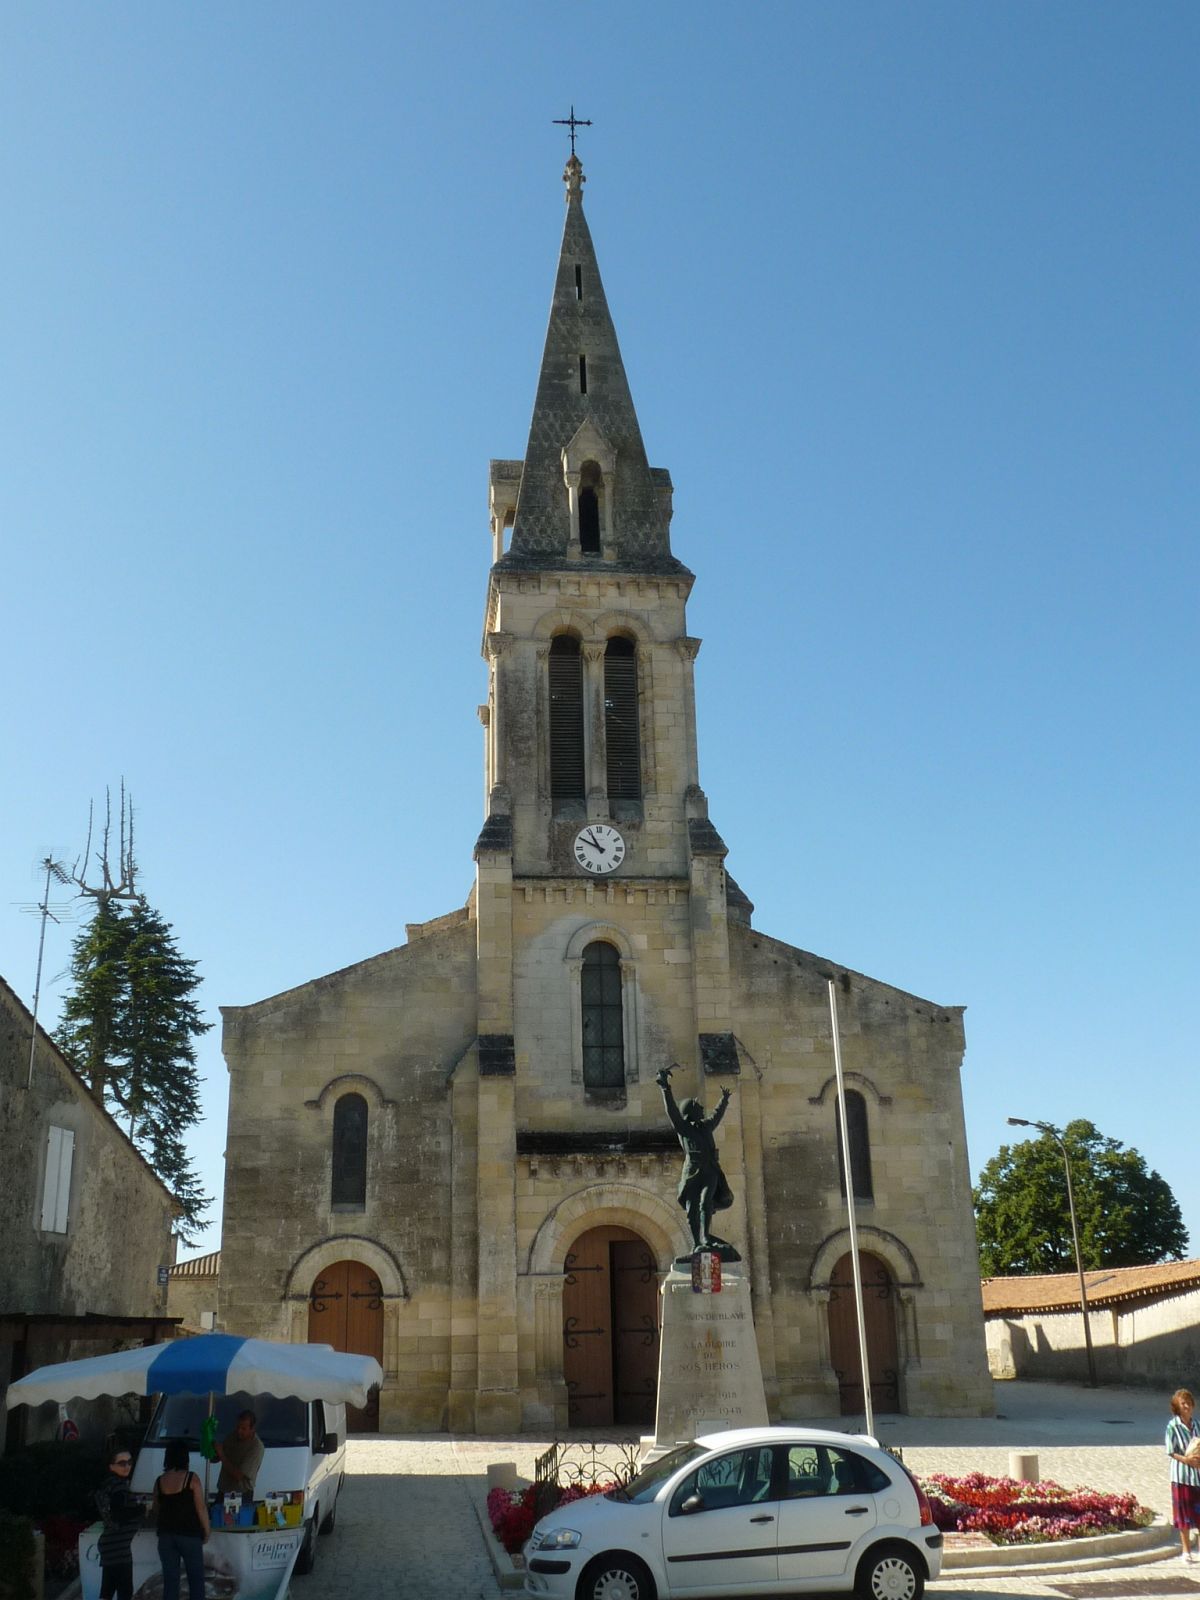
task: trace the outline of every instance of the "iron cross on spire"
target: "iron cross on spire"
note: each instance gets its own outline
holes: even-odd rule
[[[569,119],[553,119],[554,124],[568,126],[570,130],[571,156],[575,156],[576,129],[580,126],[593,126],[591,119],[576,119],[572,104]]]

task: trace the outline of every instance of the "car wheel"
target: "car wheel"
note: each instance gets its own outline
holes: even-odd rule
[[[637,1557],[621,1552],[609,1552],[590,1562],[581,1575],[576,1592],[576,1600],[656,1600],[655,1584],[650,1571]]]
[[[925,1575],[918,1557],[902,1546],[885,1546],[871,1552],[861,1561],[857,1571],[855,1588],[860,1600],[921,1600],[925,1583]]]
[[[337,1507],[336,1496],[334,1502],[329,1512],[319,1526],[319,1534],[323,1536],[331,1534],[335,1527]]]
[[[297,1575],[311,1574],[315,1566],[316,1554],[317,1520],[315,1514],[305,1525],[304,1538],[296,1562],[294,1570]]]

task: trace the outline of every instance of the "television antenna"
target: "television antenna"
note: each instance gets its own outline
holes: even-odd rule
[[[38,1016],[46,927],[47,920],[52,920],[58,925],[74,916],[75,908],[73,902],[50,903],[51,882],[64,887],[72,883],[71,874],[63,863],[55,859],[53,854],[48,854],[39,861],[36,871],[46,874],[41,902],[20,905],[19,909],[26,914],[40,915],[40,924],[34,995],[33,999],[30,1049],[26,1089],[32,1088],[38,1026]]]

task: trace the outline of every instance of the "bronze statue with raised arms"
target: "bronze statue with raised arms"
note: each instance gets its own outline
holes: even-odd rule
[[[715,1141],[715,1130],[724,1116],[730,1097],[729,1088],[723,1088],[719,1105],[711,1116],[706,1116],[703,1103],[691,1097],[677,1104],[669,1080],[676,1068],[674,1064],[655,1073],[655,1081],[662,1091],[665,1109],[684,1151],[684,1163],[676,1196],[686,1215],[696,1251],[711,1250],[723,1261],[734,1262],[742,1259],[735,1247],[711,1233],[712,1213],[732,1207],[733,1196],[720,1164]],[[687,1265],[691,1257],[682,1257],[677,1264]]]

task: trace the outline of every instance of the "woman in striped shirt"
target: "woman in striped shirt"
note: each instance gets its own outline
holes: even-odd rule
[[[1200,1524],[1200,1466],[1189,1464],[1184,1457],[1193,1440],[1200,1439],[1200,1428],[1194,1419],[1195,1400],[1190,1391],[1179,1388],[1171,1398],[1172,1418],[1166,1430],[1165,1446],[1171,1462],[1172,1521],[1180,1534],[1182,1549],[1181,1559],[1190,1564],[1192,1560],[1190,1530]]]

